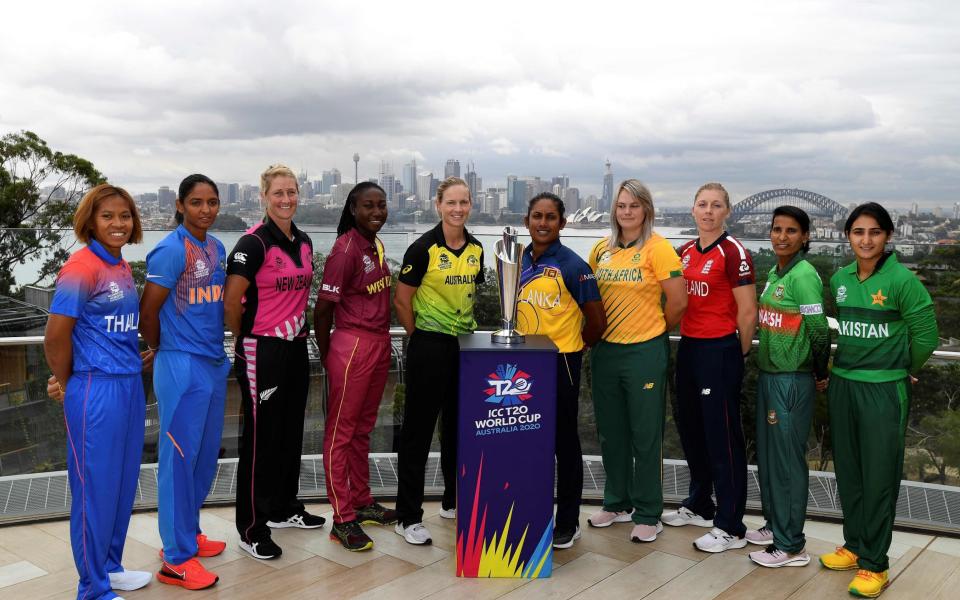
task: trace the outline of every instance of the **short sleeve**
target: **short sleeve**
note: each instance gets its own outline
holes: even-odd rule
[[[161,243],[149,253],[146,258],[147,271],[146,282],[156,284],[168,289],[173,289],[185,269],[185,248],[181,245]]]
[[[254,234],[244,234],[239,240],[227,258],[227,275],[239,275],[251,282],[255,281],[256,275],[263,263],[265,255],[264,243]]]
[[[657,280],[661,281],[682,275],[681,263],[678,255],[669,242],[664,239],[660,239],[651,249],[650,264]]]
[[[338,239],[324,265],[322,281],[317,294],[318,298],[338,303],[342,298],[345,281],[350,273],[355,272],[356,266]]]
[[[429,262],[429,255],[425,247],[421,244],[416,242],[409,247],[405,253],[400,273],[398,277],[398,282],[414,287],[419,287],[427,270]]]
[[[582,305],[588,302],[601,300],[595,274],[583,260],[574,255],[567,263],[561,270],[565,286],[578,305]]]
[[[479,260],[479,270],[476,276],[475,281],[475,285],[482,285],[485,281],[485,274],[484,253],[481,245],[481,250]]]
[[[76,261],[68,261],[62,268],[56,280],[54,296],[50,308],[50,313],[62,315],[76,319],[80,317],[86,304],[90,300],[96,286],[96,274],[88,266]]]
[[[806,272],[796,279],[796,285],[793,294],[803,316],[823,314],[823,286],[819,275],[813,267],[809,266]]]
[[[747,250],[738,244],[731,242],[727,247],[728,250],[725,262],[726,274],[731,288],[754,284],[756,279],[751,255]],[[731,250],[737,250],[732,253]]]

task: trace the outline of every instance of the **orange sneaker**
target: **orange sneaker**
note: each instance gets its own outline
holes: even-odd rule
[[[225,542],[216,540],[211,540],[203,533],[197,535],[197,543],[198,549],[197,556],[202,557],[211,557],[219,555],[225,550],[226,544]]]
[[[190,590],[201,590],[212,586],[220,580],[216,574],[205,569],[201,563],[194,557],[179,565],[172,565],[164,560],[156,578],[161,582],[172,585],[178,585]]]
[[[880,595],[883,590],[889,585],[888,571],[878,572],[873,572],[868,570],[860,569],[848,587],[848,591],[851,595],[859,597],[874,598]]]
[[[821,565],[828,569],[841,571],[846,570],[852,570],[858,568],[858,556],[843,546],[838,546],[834,552],[822,555],[819,558]]]

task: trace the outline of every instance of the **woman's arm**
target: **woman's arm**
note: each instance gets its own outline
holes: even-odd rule
[[[664,306],[664,315],[667,331],[672,330],[680,321],[686,309],[688,300],[684,280],[680,275],[659,281],[666,298]]]
[[[58,394],[50,396],[62,403],[64,385],[68,380],[72,372],[72,331],[76,323],[76,319],[58,314],[51,314],[47,323],[44,338],[44,351],[47,363],[56,381],[48,383],[48,393],[50,393],[51,383],[56,383]]]
[[[226,327],[231,331],[235,338],[239,337],[240,333],[243,312],[244,312],[242,300],[246,291],[250,284],[249,280],[245,277],[241,275],[228,275],[224,292],[224,319]]]
[[[150,349],[156,350],[159,346],[161,333],[160,329],[159,312],[170,292],[169,289],[148,281],[145,286],[140,303],[140,311],[139,332]]]
[[[418,288],[401,282],[397,284],[394,299],[394,305],[398,320],[408,335],[412,335],[415,325],[415,317],[412,305],[412,300]]]
[[[585,317],[585,325],[581,334],[584,343],[590,348],[597,343],[601,338],[607,326],[606,317],[602,301],[597,300],[586,302],[582,305],[581,309]]]
[[[315,337],[321,361],[325,358],[329,347],[331,328],[333,322],[334,302],[321,298],[317,298],[315,305],[313,316],[315,333]]]
[[[753,337],[756,331],[758,320],[757,297],[755,284],[750,284],[733,288],[733,293],[737,306],[737,327],[741,344],[742,353],[745,357],[751,350]]]

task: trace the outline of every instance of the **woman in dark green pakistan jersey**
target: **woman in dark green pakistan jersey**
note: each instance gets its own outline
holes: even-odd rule
[[[836,300],[840,332],[828,392],[836,479],[844,517],[844,544],[819,559],[824,567],[836,570],[858,570],[848,589],[855,596],[876,597],[889,585],[887,551],[890,546],[904,455],[904,440],[913,374],[918,372],[937,346],[938,334],[932,300],[916,276],[898,262],[895,254],[884,250],[895,229],[889,213],[877,203],[865,203],[852,210],[843,228],[857,261],[839,270],[831,279],[831,292]]]
[[[812,420],[816,389],[826,390],[830,347],[829,329],[823,309],[823,285],[817,271],[804,257],[809,248],[809,215],[795,206],[781,206],[774,209],[769,236],[778,263],[771,268],[759,302],[759,369],[756,420],[758,468],[765,525],[758,530],[747,531],[745,537],[751,544],[762,545],[767,549],[749,553],[751,560],[763,567],[806,566],[810,559],[805,550],[804,526],[808,492],[808,466],[806,460],[806,444]]]

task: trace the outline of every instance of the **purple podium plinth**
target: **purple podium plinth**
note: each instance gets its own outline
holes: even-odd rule
[[[557,348],[546,336],[527,336],[525,344],[508,346],[492,343],[489,332],[460,336],[459,421],[457,491],[457,577],[548,578],[552,571],[553,510]]]

